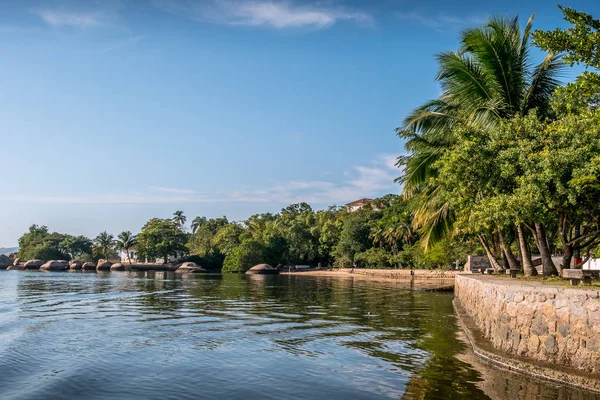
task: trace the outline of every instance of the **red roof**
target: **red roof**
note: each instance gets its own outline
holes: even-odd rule
[[[362,205],[369,204],[373,202],[373,199],[367,198],[363,198],[346,204],[346,206],[357,206]]]

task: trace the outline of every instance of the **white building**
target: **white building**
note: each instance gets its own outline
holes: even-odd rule
[[[367,205],[371,205],[373,201],[373,199],[367,198],[363,198],[346,204],[346,208],[347,208],[349,212],[354,212],[360,209],[364,206]]]
[[[600,270],[600,259],[596,258],[590,258],[584,265],[583,263],[582,269],[587,270]]]
[[[119,253],[119,258],[120,256],[121,263],[125,264],[126,263],[137,263],[138,261],[137,253],[136,249],[129,249],[129,251],[125,251],[121,250]],[[128,256],[128,252],[129,252],[129,258]]]
[[[144,259],[140,260],[138,257],[136,249],[129,249],[129,258],[127,252],[127,251],[120,250],[119,255],[122,264],[129,264],[131,259],[131,263],[144,263],[161,264],[165,263],[163,258],[158,258],[155,260],[148,260]],[[179,253],[176,257],[172,256],[169,256],[167,262],[175,261],[187,255],[187,254],[183,253]]]

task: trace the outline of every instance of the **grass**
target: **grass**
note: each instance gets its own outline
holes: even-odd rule
[[[571,288],[592,289],[600,288],[600,280],[593,280],[591,285],[586,285],[581,283],[577,286],[571,286],[570,281],[561,278],[557,276],[553,276],[545,277],[540,275],[531,277],[527,277],[523,275],[517,275],[517,278],[512,278],[507,275],[492,275],[504,279],[521,281],[530,282],[535,282],[541,284],[552,286],[571,287]]]

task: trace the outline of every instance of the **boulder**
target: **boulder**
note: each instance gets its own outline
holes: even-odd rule
[[[96,270],[96,264],[92,262],[86,262],[82,264],[82,270],[88,271],[92,270]]]
[[[0,269],[5,269],[11,266],[13,266],[13,262],[8,256],[1,254],[0,255]]]
[[[20,264],[18,265],[9,266],[8,268],[5,269],[10,270],[24,270],[25,268],[26,267],[22,264]]]
[[[97,262],[96,269],[98,271],[108,271],[111,269],[112,263],[107,260],[101,259]]]
[[[246,272],[246,274],[279,274],[279,269],[275,268],[268,264],[258,264]]]
[[[209,272],[205,269],[192,262],[185,262],[178,267],[176,271],[178,273],[206,273]]]
[[[52,260],[47,262],[40,267],[40,270],[51,271],[64,271],[66,268],[66,264],[60,261],[54,260]]]
[[[21,258],[16,257],[12,260],[12,264],[15,266],[19,265],[20,259]]]
[[[59,260],[57,261],[64,264],[66,268],[69,268],[69,261],[65,260]]]
[[[40,267],[44,264],[42,260],[28,260],[24,265],[25,269],[30,270],[30,269],[33,270],[40,269]]]
[[[115,263],[110,266],[110,270],[113,271],[124,271],[126,270],[125,266],[121,263]]]
[[[69,264],[69,269],[72,270],[77,270],[82,269],[83,264],[85,264],[81,261],[77,260],[72,260]]]

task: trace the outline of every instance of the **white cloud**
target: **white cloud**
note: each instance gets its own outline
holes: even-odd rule
[[[485,23],[486,18],[475,16],[467,16],[459,17],[451,15],[439,14],[429,14],[413,11],[411,12],[399,12],[397,14],[400,19],[409,20],[417,22],[425,26],[441,32],[464,26],[479,25]]]
[[[88,194],[64,196],[60,195],[30,196],[25,195],[11,196],[0,196],[0,201],[11,201],[35,203],[94,204],[144,204],[229,203],[264,203],[284,205],[302,202],[325,205],[342,204],[364,197],[372,197],[391,192],[397,192],[401,189],[393,180],[400,174],[400,170],[394,166],[396,156],[385,154],[377,157],[371,165],[355,165],[345,174],[346,178],[340,182],[336,182],[320,180],[293,180],[259,188],[243,188],[233,191],[212,193],[207,195],[195,190],[158,186],[150,186],[145,192],[101,194]]]
[[[79,12],[63,10],[43,9],[39,9],[31,11],[40,17],[45,23],[54,27],[72,27],[82,29],[97,27],[105,25],[104,15],[99,12]]]
[[[369,14],[340,7],[326,7],[320,4],[304,5],[296,4],[290,1],[282,0],[278,1],[270,0],[211,0],[201,3],[183,0],[155,0],[154,4],[158,8],[168,12],[195,20],[243,26],[262,26],[280,29],[287,28],[301,28],[305,27],[320,28],[330,27],[339,21],[349,20],[357,22],[368,23],[372,22],[372,18]]]
[[[188,189],[183,189],[166,187],[156,186],[150,186],[149,188],[154,191],[167,193],[180,194],[197,194],[198,192],[194,190]]]

